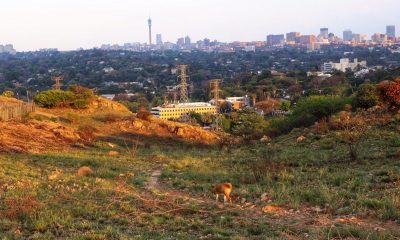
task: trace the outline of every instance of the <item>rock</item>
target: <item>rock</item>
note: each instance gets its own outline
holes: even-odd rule
[[[84,166],[83,166],[80,168],[79,169],[77,173],[77,176],[82,177],[93,175],[94,172],[93,171],[90,167]]]
[[[119,154],[119,152],[115,151],[111,151],[107,154],[110,156],[118,156]]]
[[[244,198],[241,199],[241,204],[244,204],[246,201],[246,199]]]

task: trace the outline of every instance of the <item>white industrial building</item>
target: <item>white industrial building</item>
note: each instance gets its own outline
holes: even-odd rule
[[[329,73],[333,71],[334,70],[339,70],[343,72],[344,72],[348,69],[352,70],[353,71],[357,69],[358,67],[365,68],[367,67],[367,63],[368,62],[364,61],[359,62],[358,59],[354,59],[354,62],[349,62],[351,61],[347,58],[343,58],[345,59],[340,59],[340,62],[338,63],[330,62],[324,63],[322,68],[324,73]]]

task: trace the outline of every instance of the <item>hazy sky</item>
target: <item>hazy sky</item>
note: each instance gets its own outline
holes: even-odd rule
[[[399,19],[400,0],[244,0],[104,0],[0,0],[0,44],[12,43],[18,51],[31,50],[42,48],[58,48],[62,50],[71,50],[80,47],[89,48],[106,43],[147,42],[147,18],[151,15],[153,22],[153,40],[156,33],[162,33],[164,41],[170,41],[175,42],[178,37],[188,35],[195,41],[206,37],[223,41],[241,41],[264,40],[267,34],[285,33],[291,31],[299,31],[305,34],[318,33],[320,27],[329,27],[330,31],[341,36],[344,29],[349,28],[358,33],[364,33],[369,35],[376,32],[385,32],[385,26],[390,23],[399,26]]]

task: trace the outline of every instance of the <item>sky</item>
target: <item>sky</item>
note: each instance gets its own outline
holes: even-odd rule
[[[151,16],[153,23],[153,42],[157,33],[162,33],[164,41],[176,42],[176,38],[188,35],[195,41],[206,38],[215,39],[223,42],[240,41],[264,41],[267,34],[275,34],[298,31],[304,34],[318,34],[321,27],[328,27],[330,31],[341,37],[344,29],[350,29],[354,32],[370,35],[377,32],[384,33],[386,25],[395,25],[400,27],[400,20],[398,12],[400,5],[400,0],[248,0],[244,1],[240,0],[0,0],[0,44],[12,43],[18,51],[36,50],[42,48],[57,48],[61,50],[74,50],[81,47],[86,49],[106,44],[121,44],[129,42],[148,42],[147,18]]]

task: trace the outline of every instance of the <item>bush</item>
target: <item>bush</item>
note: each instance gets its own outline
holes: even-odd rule
[[[273,128],[275,133],[277,132],[281,134],[284,133],[289,133],[292,129],[297,128],[304,127],[308,127],[312,125],[322,119],[330,116],[344,109],[345,106],[351,102],[351,98],[342,97],[336,96],[310,96],[300,100],[297,105],[294,109],[292,114],[288,116],[273,119],[268,131],[269,133]]]
[[[34,101],[39,105],[47,108],[62,107],[71,107],[77,109],[84,109],[88,107],[89,101],[94,95],[92,90],[79,86],[71,86],[68,91],[54,90],[45,91],[40,93],[36,95]]]
[[[243,111],[238,113],[232,113],[231,116],[232,121],[231,124],[231,132],[235,135],[244,137],[246,139],[251,139],[260,138],[264,135],[267,124],[263,117],[253,110],[247,109]]]
[[[398,78],[393,81],[385,81],[377,85],[379,95],[383,102],[384,102],[394,109],[398,109],[400,106],[400,78]]]
[[[85,99],[78,99],[74,101],[73,101],[71,106],[73,107],[71,108],[78,109],[86,109],[88,107],[89,103],[89,101]]]
[[[289,101],[284,100],[284,101],[281,102],[280,110],[281,109],[283,111],[289,111],[291,106],[291,102]]]
[[[357,93],[355,97],[355,103],[356,107],[361,108],[367,109],[375,106],[378,104],[379,98],[377,94],[377,89],[375,85],[371,84],[361,84],[359,88]]]
[[[74,99],[74,97],[73,93],[69,91],[50,90],[48,91],[42,92],[36,95],[34,100],[37,104],[47,108],[62,107],[64,107],[69,106],[70,102]]]
[[[10,91],[4,91],[2,94],[3,97],[11,98],[14,97],[14,92]]]

